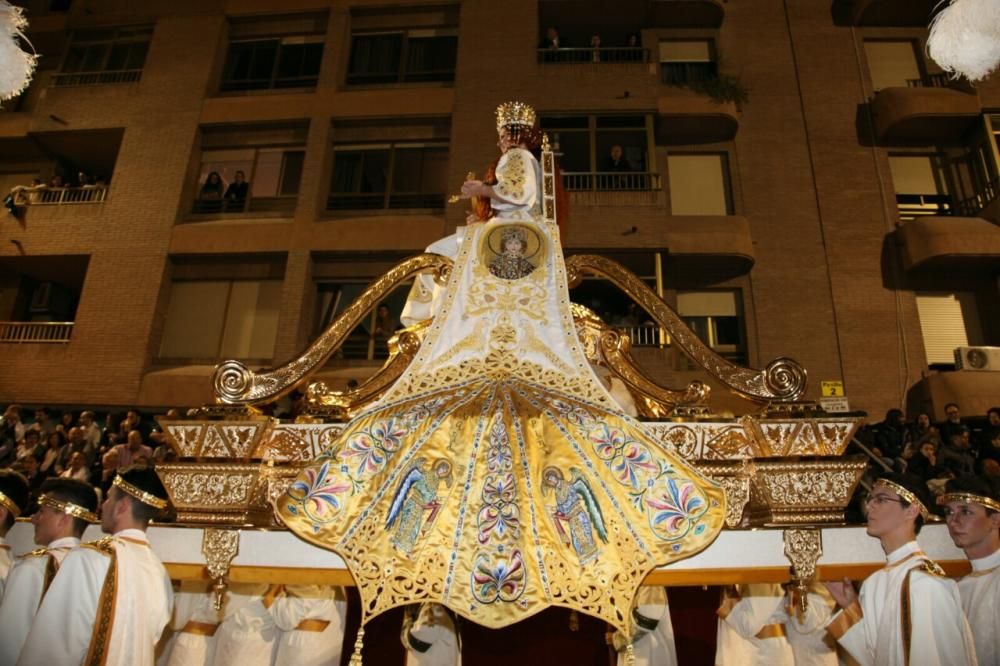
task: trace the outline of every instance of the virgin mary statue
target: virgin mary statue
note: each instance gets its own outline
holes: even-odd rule
[[[453,255],[454,265],[446,286],[436,294],[423,281],[415,284],[408,313],[411,319],[422,311],[434,318],[411,365],[381,400],[349,422],[335,444],[303,471],[275,506],[282,521],[302,538],[339,554],[352,573],[362,600],[362,621],[393,607],[416,602],[437,602],[474,622],[492,628],[509,625],[555,605],[596,616],[629,633],[630,607],[641,581],[652,569],[692,555],[710,544],[721,529],[726,506],[722,490],[652,438],[640,423],[626,415],[593,373],[575,331],[558,228],[541,215],[542,174],[532,149],[538,147],[535,111],[515,101],[497,109],[500,156],[491,185],[470,179],[462,187],[463,196],[488,198],[490,215],[428,249]]]

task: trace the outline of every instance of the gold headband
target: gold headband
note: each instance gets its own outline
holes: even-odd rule
[[[0,505],[7,509],[15,518],[19,517],[21,514],[21,509],[6,495],[0,490]]]
[[[924,504],[913,492],[898,484],[887,479],[877,479],[875,486],[881,485],[894,492],[907,502],[918,507],[921,516],[926,520],[930,520],[930,513],[928,509]]]
[[[38,504],[42,506],[47,506],[63,513],[83,520],[90,523],[96,523],[100,522],[99,517],[94,513],[78,505],[60,500],[47,494],[43,494],[38,499]]]
[[[158,497],[152,494],[142,490],[124,480],[121,475],[116,475],[113,485],[141,502],[160,510],[166,509],[168,505],[167,500]]]
[[[949,502],[972,503],[979,504],[990,510],[1000,512],[1000,502],[989,497],[965,492],[954,492],[942,495],[939,501],[943,504]]]

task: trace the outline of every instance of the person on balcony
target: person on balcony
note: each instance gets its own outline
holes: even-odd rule
[[[982,479],[972,476],[964,476],[949,482],[945,494],[940,498],[950,535],[956,547],[963,549],[971,564],[972,572],[960,580],[958,584],[964,610],[975,637],[975,646],[980,666],[1000,666],[1000,572],[1000,496]]]
[[[215,200],[221,200],[223,197],[224,186],[220,175],[217,171],[213,171],[208,174],[204,183],[200,188],[199,199],[208,201]]]
[[[155,471],[150,468],[122,469],[117,475],[102,507],[101,519],[102,529],[111,536],[76,548],[65,557],[40,606],[18,661],[18,666],[35,666],[92,663],[108,666],[153,666],[155,647],[171,616],[173,593],[169,576],[150,546],[146,533],[150,521],[160,516],[169,506],[165,489]]]
[[[920,548],[915,538],[925,521],[929,520],[933,498],[923,481],[908,474],[891,474],[876,481],[866,501],[868,535],[878,539],[887,558],[887,565],[867,578],[858,593],[850,580],[825,583],[840,609],[827,626],[827,631],[862,666],[886,666],[960,664],[972,666],[977,663],[972,634],[963,612],[957,584],[944,576],[943,571]]]
[[[244,209],[249,192],[249,184],[246,180],[244,171],[238,169],[234,175],[234,179],[226,189],[224,197],[227,203],[228,210],[240,211]]]

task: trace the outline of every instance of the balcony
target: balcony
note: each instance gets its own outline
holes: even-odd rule
[[[95,85],[120,84],[139,83],[142,73],[141,69],[127,70],[57,73],[51,76],[51,86],[56,87],[86,86]]]
[[[687,88],[667,87],[662,89],[657,101],[656,141],[658,145],[669,145],[711,143],[733,140],[738,130],[740,114],[737,103],[732,101],[718,101],[705,94]]]
[[[109,187],[102,185],[86,185],[81,187],[57,187],[41,186],[33,188],[16,189],[13,193],[15,204],[24,206],[91,204],[102,203],[106,200]]]
[[[660,174],[651,172],[563,172],[563,180],[565,189],[570,195],[572,203],[606,205],[652,205],[658,202],[662,188]]]
[[[601,47],[597,48],[580,48],[538,49],[537,61],[541,64],[587,64],[608,65],[628,63],[636,63],[643,64],[649,62],[650,57],[649,50],[641,47]]]
[[[233,218],[260,217],[293,217],[297,201],[297,196],[282,196],[280,197],[250,197],[246,199],[196,199],[193,204],[191,212],[193,216],[205,216]]]
[[[905,26],[926,27],[929,23],[938,0],[834,0],[831,9],[835,24],[843,26],[886,26],[901,27]]]
[[[1000,226],[980,217],[963,217],[932,214],[909,219],[896,231],[905,271],[933,271],[962,272],[971,274],[1000,269]]]
[[[0,323],[0,343],[69,343],[75,322],[19,322],[5,321]]]
[[[977,93],[956,87],[958,83],[948,78],[946,74],[935,74],[924,78],[907,81],[907,87],[891,87],[878,90],[870,104],[874,122],[876,139],[881,142],[901,143],[914,142],[925,145],[937,142],[959,140],[975,125],[983,110]]]
[[[718,29],[722,24],[725,13],[723,3],[719,0],[651,0],[645,22],[648,27],[663,28],[691,28]]]

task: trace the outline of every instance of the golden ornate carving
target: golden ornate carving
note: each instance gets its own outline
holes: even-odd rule
[[[310,374],[322,365],[371,309],[401,283],[419,273],[432,270],[442,273],[444,267],[451,264],[451,259],[438,255],[425,253],[405,260],[374,281],[299,357],[273,370],[252,371],[240,361],[229,360],[217,365],[213,377],[213,383],[216,402],[233,405],[258,403],[273,401],[292,391],[307,379]]]
[[[247,415],[241,420],[212,421],[206,420],[170,420],[163,418],[157,420],[169,436],[168,441],[181,458],[216,458],[249,459],[262,440],[273,425],[279,422],[276,419],[259,415]]]
[[[727,463],[696,463],[698,470],[711,478],[725,489],[727,503],[725,523],[729,529],[735,529],[741,526],[745,509],[750,499],[753,469],[746,460],[739,464]]]
[[[158,464],[156,469],[178,513],[178,520],[183,515],[190,518],[204,515],[207,522],[234,524],[248,523],[248,512],[251,508],[254,487],[260,466],[259,464],[238,462],[196,463],[179,462]]]
[[[822,554],[822,536],[820,530],[804,529],[787,529],[783,531],[784,553],[791,563],[792,567],[792,580],[794,584],[796,593],[793,597],[798,600],[799,612],[805,613],[808,602],[808,592],[810,584],[815,577],[816,565]]]
[[[681,319],[677,313],[636,276],[615,261],[595,255],[576,255],[566,259],[567,275],[575,278],[583,273],[601,276],[618,286],[666,330],[678,347],[716,379],[742,397],[755,402],[787,402],[796,400],[806,391],[806,371],[794,360],[787,358],[774,359],[763,371],[738,366],[721,357],[699,339]]]
[[[206,528],[203,533],[202,552],[206,559],[206,568],[213,582],[214,606],[217,611],[221,610],[228,581],[228,575],[230,564],[239,551],[239,531],[214,528]]]
[[[843,522],[843,511],[866,468],[866,461],[862,458],[834,459],[788,460],[781,461],[760,459],[755,462],[755,485],[770,514],[764,521],[772,525],[838,522]]]

